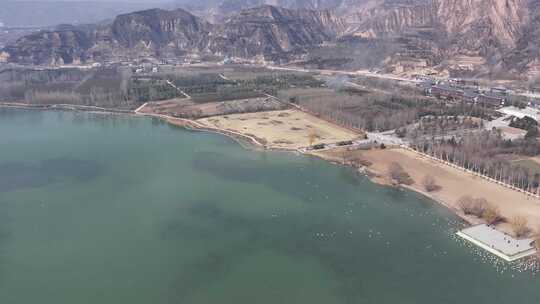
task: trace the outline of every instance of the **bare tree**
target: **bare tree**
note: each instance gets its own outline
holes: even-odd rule
[[[535,246],[537,250],[537,254],[540,255],[540,225],[538,228],[537,226],[536,232],[534,236],[535,244]]]
[[[429,174],[425,176],[422,182],[422,186],[423,185],[425,190],[429,192],[437,191],[440,190],[441,187],[437,184],[435,178]]]
[[[480,218],[482,217],[489,204],[488,204],[487,200],[486,200],[482,198],[476,198],[476,199],[468,195],[467,195],[460,197],[458,200],[458,204],[461,210],[467,215],[474,215]]]
[[[499,155],[512,154],[532,156],[540,154],[540,141],[534,139],[530,140],[522,139],[509,141],[503,138],[498,131],[480,131],[469,134],[466,134],[457,138],[435,139],[420,136],[415,138],[412,144],[413,148],[419,151],[449,162],[480,174],[488,176],[494,179],[534,193],[540,193],[540,175],[530,168],[524,166],[510,161]]]
[[[460,208],[464,213],[466,215],[472,214],[473,204],[474,206],[474,200],[471,196],[467,195],[464,195],[458,199],[458,205]]]
[[[482,215],[482,217],[486,222],[489,225],[495,225],[500,222],[504,220],[500,213],[498,208],[495,206],[491,204],[487,204],[487,205]]]
[[[398,184],[411,185],[415,182],[414,181],[410,176],[403,168],[400,164],[396,162],[392,162],[389,166],[388,172],[391,179],[393,181]]]
[[[521,237],[525,236],[530,232],[530,228],[528,226],[528,222],[526,218],[522,216],[516,216],[511,219],[510,223],[516,237]]]

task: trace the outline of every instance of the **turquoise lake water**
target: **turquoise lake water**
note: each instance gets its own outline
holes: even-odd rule
[[[446,209],[414,193],[376,185],[350,170],[323,161],[289,153],[251,151],[220,135],[188,131],[146,118],[59,112],[46,112],[0,109],[0,304],[157,303],[207,304],[272,303],[340,304],[345,303],[475,303],[540,303],[540,278],[532,273],[519,271],[519,266],[497,261],[455,238],[453,233],[463,224]]]

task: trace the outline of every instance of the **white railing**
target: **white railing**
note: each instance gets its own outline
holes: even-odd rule
[[[455,164],[438,158],[411,148],[405,145],[400,146],[405,149],[413,152],[421,156],[432,160],[446,165],[456,169],[484,179],[497,184],[513,190],[535,198],[540,200],[540,196],[538,193],[532,192],[526,190],[504,182],[493,178],[481,173],[459,166]]]

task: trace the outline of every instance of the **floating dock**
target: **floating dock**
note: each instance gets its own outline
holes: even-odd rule
[[[457,232],[457,235],[483,249],[507,261],[511,262],[536,253],[533,239],[516,239],[485,224],[481,224],[467,228]]]

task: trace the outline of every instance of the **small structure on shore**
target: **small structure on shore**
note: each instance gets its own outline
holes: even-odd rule
[[[535,240],[531,239],[516,239],[511,236],[497,230],[484,224],[473,226],[457,232],[457,235],[485,250],[507,261],[514,261],[519,259],[536,253],[536,250],[533,244]]]
[[[507,106],[509,107],[504,107],[496,111],[505,115],[509,115],[514,116],[521,119],[527,116],[537,121],[540,121],[540,112],[536,109],[531,107],[527,107],[523,109],[518,108],[513,106]]]

